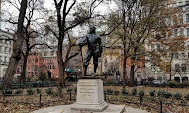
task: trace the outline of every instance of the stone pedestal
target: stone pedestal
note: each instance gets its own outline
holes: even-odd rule
[[[101,79],[100,79],[80,79],[77,84],[77,98],[76,102],[71,108],[71,110],[77,110],[88,111],[97,112],[101,112],[108,107],[108,105],[104,100],[103,82]]]

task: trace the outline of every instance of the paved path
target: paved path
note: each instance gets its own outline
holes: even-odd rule
[[[109,107],[102,112],[95,112],[83,111],[79,111],[71,110],[71,106],[73,105],[61,105],[49,107],[40,109],[32,112],[33,113],[150,113],[148,112],[147,111],[135,108],[129,107],[122,105],[116,105],[110,104]]]

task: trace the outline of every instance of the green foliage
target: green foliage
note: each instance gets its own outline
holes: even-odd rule
[[[137,95],[137,88],[133,88],[132,91],[132,95]]]
[[[12,94],[13,92],[13,90],[9,88],[7,88],[3,90],[3,94]]]
[[[35,92],[36,91],[31,88],[30,88],[28,89],[27,90],[28,95],[33,95]]]
[[[189,100],[189,93],[185,96],[186,100]]]
[[[170,87],[172,87],[176,86],[177,83],[174,81],[169,81],[168,83]]]
[[[139,92],[139,96],[144,96],[145,92],[144,94],[144,90],[140,90]]]
[[[174,94],[174,98],[177,100],[180,100],[182,97],[182,93],[177,92],[177,93]]]
[[[165,94],[166,93],[165,90],[160,90],[157,92],[157,96],[158,96],[161,97],[159,96],[163,97]]]
[[[58,93],[62,93],[62,87],[57,87],[58,91]]]
[[[172,97],[172,93],[168,92],[164,92],[166,93],[163,95],[163,97],[168,98]]]
[[[70,92],[74,89],[71,88],[66,89],[67,92]]]
[[[113,93],[113,90],[111,89],[106,89],[106,93],[110,93],[109,94]]]
[[[53,91],[51,87],[50,87],[46,89],[45,90],[46,94],[51,95],[49,94],[53,94]]]
[[[150,90],[149,93],[150,96],[155,96],[155,92],[157,91],[154,90]]]
[[[122,94],[129,94],[129,90],[126,90],[124,87],[122,90]]]
[[[13,94],[23,94],[23,89],[20,89],[16,90],[17,91]]]
[[[36,90],[38,94],[42,94],[41,93],[42,90],[38,88]]]
[[[114,93],[116,95],[120,94],[119,93],[119,91],[115,90]]]

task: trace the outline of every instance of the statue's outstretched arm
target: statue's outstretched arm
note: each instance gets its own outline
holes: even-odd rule
[[[79,42],[79,46],[81,46],[85,45],[85,43],[87,40],[86,36],[84,36],[82,40]]]

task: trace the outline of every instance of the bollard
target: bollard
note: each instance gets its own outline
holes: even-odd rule
[[[162,108],[162,99],[160,99],[160,113],[163,113]]]
[[[40,93],[40,108],[42,106],[41,99],[42,95]]]
[[[70,102],[72,100],[71,97],[71,90],[70,93]]]
[[[142,103],[142,96],[140,96],[140,107]]]

